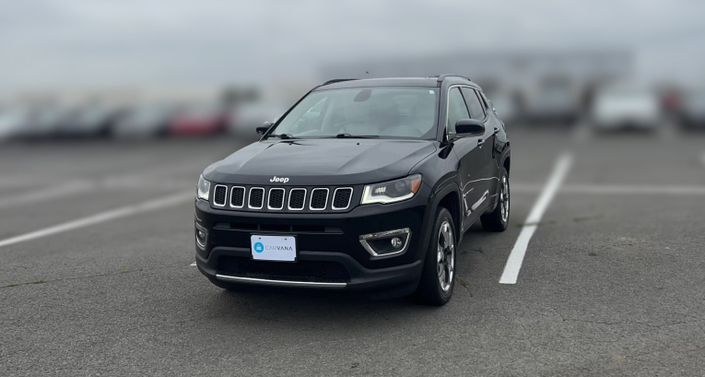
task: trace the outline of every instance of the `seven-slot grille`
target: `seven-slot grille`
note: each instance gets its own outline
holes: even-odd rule
[[[265,187],[257,186],[247,187],[243,186],[216,184],[213,190],[212,205],[217,208],[232,209],[240,209],[248,211],[268,211],[272,212],[281,211],[303,211],[312,212],[333,211],[343,211],[351,208],[354,191],[352,187]]]

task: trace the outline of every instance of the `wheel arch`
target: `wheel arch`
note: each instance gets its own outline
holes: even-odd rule
[[[434,205],[432,207],[432,212],[429,214],[434,217],[434,218],[440,207],[447,209],[450,213],[455,224],[456,237],[459,243],[463,233],[463,227],[462,202],[459,188],[456,184],[450,183],[440,188],[435,195]]]

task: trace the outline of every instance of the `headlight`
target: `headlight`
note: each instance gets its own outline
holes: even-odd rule
[[[416,174],[404,178],[386,182],[368,185],[365,186],[360,204],[366,204],[379,203],[384,204],[402,201],[412,197],[417,193],[421,186],[422,178],[420,174]]]
[[[207,201],[209,200],[209,195],[211,183],[208,181],[201,175],[199,178],[197,186],[197,198],[200,199]]]

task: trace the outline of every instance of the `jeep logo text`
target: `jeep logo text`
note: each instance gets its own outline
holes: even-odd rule
[[[288,177],[281,177],[273,176],[269,181],[269,182],[274,183],[286,183],[290,180],[289,179]]]

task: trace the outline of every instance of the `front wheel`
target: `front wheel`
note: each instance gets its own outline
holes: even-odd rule
[[[428,305],[441,306],[448,302],[451,298],[454,286],[456,246],[455,225],[452,217],[447,209],[441,208],[438,212],[434,224],[432,240],[426,255],[422,275],[416,295],[420,302]]]
[[[509,177],[508,173],[504,167],[502,167],[498,187],[498,198],[497,203],[493,211],[481,216],[481,222],[484,229],[488,231],[499,232],[506,230],[508,223],[511,202],[510,193]]]

